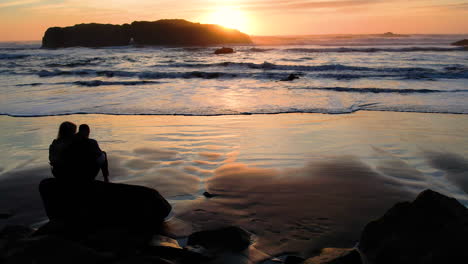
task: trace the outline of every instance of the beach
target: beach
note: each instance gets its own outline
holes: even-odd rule
[[[466,206],[468,202],[468,185],[466,179],[468,171],[468,135],[468,116],[456,114],[408,113],[372,111],[361,111],[349,114],[300,114],[193,116],[180,116],[110,115],[90,114],[37,117],[0,117],[1,127],[0,209],[13,215],[8,219],[0,220],[0,225],[19,224],[38,226],[47,220],[37,189],[40,180],[51,176],[48,160],[48,146],[56,136],[58,125],[64,121],[90,124],[92,136],[109,155],[111,182],[143,185],[157,189],[173,205],[173,212],[167,220],[182,224],[187,228],[178,234],[182,237],[193,231],[204,230],[229,224],[243,227],[255,236],[254,247],[270,255],[276,255],[286,252],[298,252],[306,256],[323,247],[352,247],[358,242],[360,233],[365,224],[381,215],[396,202],[411,200],[421,191],[428,188],[455,198]],[[216,196],[210,199],[202,195],[206,191]]]
[[[0,43],[0,76],[2,80],[0,102],[0,216],[0,227],[16,224],[38,228],[48,221],[38,190],[41,179],[52,177],[48,157],[49,146],[57,134],[59,125],[65,121],[90,125],[91,135],[108,154],[111,182],[146,186],[159,191],[174,208],[166,220],[171,235],[182,247],[191,233],[225,226],[238,226],[249,232],[253,239],[248,258],[252,264],[276,256],[290,254],[305,257],[315,256],[323,248],[352,248],[356,245],[366,224],[380,217],[398,202],[411,201],[424,190],[429,189],[454,198],[468,206],[468,103],[466,48],[449,45],[468,36],[425,34],[399,35],[366,35],[339,35],[252,37],[253,45],[232,45],[233,53],[217,55],[215,46],[155,46],[133,45],[119,47],[43,49],[38,42]]]

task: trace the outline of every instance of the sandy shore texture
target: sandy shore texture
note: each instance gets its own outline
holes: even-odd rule
[[[148,186],[159,190],[174,207],[172,222],[184,223],[193,231],[204,230],[229,224],[241,226],[255,235],[254,247],[270,255],[288,252],[310,255],[323,247],[351,247],[355,245],[365,224],[382,214],[396,202],[413,199],[417,193],[427,188],[449,195],[468,206],[468,116],[462,115],[382,112],[359,112],[341,115],[309,114],[249,115],[241,116],[135,116],[79,115],[26,118],[0,117],[0,161],[0,213],[12,214],[11,218],[0,220],[0,226],[13,223],[35,225],[47,220],[37,191],[38,181],[51,176],[47,157],[49,144],[56,135],[59,124],[67,120],[77,124],[86,123],[91,126],[91,135],[109,155],[111,181]],[[205,191],[218,195],[212,198],[202,196]],[[186,236],[187,230],[182,227],[179,236]]]

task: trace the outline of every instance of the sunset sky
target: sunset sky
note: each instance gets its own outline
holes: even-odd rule
[[[151,21],[168,18],[180,18],[195,22],[220,24],[238,29],[252,35],[288,35],[311,34],[353,34],[394,32],[399,33],[432,33],[463,34],[468,33],[468,1],[456,0],[237,0],[183,0],[177,1],[167,0],[6,0],[0,0],[0,41],[29,40],[40,40],[45,30],[52,26],[68,26],[76,24],[93,22],[118,24],[129,23],[135,20],[144,20]]]

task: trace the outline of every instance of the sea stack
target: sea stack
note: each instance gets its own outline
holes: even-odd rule
[[[119,25],[103,24],[81,24],[69,27],[54,27],[47,29],[43,38],[42,43],[42,48],[60,48],[81,46],[89,47],[124,46],[133,43],[139,45],[156,45],[179,46],[197,46],[227,44],[250,44],[252,42],[249,36],[237,30],[225,28],[217,25],[194,23],[180,19],[167,19],[152,22],[144,21],[137,21],[130,24]]]
[[[458,46],[468,46],[468,39],[464,39],[456,42],[452,43],[451,44],[451,45]]]

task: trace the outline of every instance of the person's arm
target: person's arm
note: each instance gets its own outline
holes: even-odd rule
[[[106,152],[102,151],[102,155],[104,156],[104,161],[101,167],[102,173],[103,173],[104,181],[105,182],[110,182],[109,177],[108,163],[107,156]]]
[[[94,147],[95,150],[98,156],[98,162],[100,166],[104,178],[104,182],[110,182],[109,180],[109,176],[108,163],[107,156],[106,152],[101,150],[96,140],[92,140]]]

